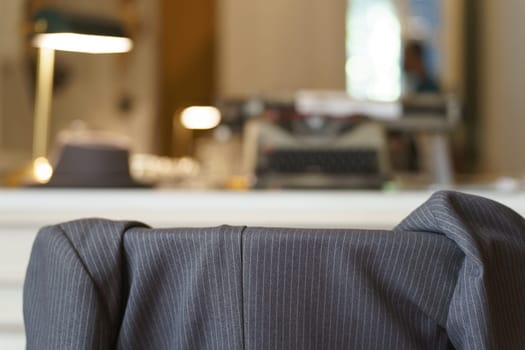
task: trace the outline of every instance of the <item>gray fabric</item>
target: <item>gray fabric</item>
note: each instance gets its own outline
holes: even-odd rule
[[[488,199],[452,192],[438,192],[392,231],[223,227],[194,229],[151,229],[140,223],[107,221],[98,219],[80,220],[42,229],[35,241],[24,288],[24,312],[28,349],[450,349],[525,349],[525,220],[509,209]]]

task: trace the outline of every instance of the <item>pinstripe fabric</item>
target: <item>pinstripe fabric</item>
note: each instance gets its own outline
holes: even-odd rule
[[[244,260],[245,328],[247,349],[446,349],[448,338],[445,332],[447,309],[455,287],[458,267],[463,257],[451,241],[444,237],[411,233],[395,235],[390,232],[355,231],[321,230],[288,230],[257,228],[246,230],[244,237],[245,256]]]
[[[129,263],[128,272],[131,281],[127,307],[123,316],[119,348],[126,349],[242,349],[241,313],[240,260],[240,236],[243,228],[221,227],[213,229],[189,229],[159,230],[133,229],[127,232],[125,238],[126,259]]]
[[[101,220],[82,220],[42,229],[35,240],[24,286],[24,313],[25,325],[28,332],[27,341],[27,349],[112,349],[116,343],[119,329],[121,314],[125,306],[123,298],[125,278],[122,272],[123,265],[121,261],[122,251],[121,239],[125,231],[133,226],[141,224],[109,222]]]
[[[397,231],[439,232],[452,240],[465,256],[450,306],[447,322],[447,330],[452,341],[459,349],[525,349],[525,222],[522,217],[510,209],[488,199],[451,192],[438,192],[424,205],[418,209],[397,227]]]
[[[42,229],[35,241],[24,288],[24,312],[28,349],[397,349],[525,349],[525,222],[519,215],[497,203],[482,198],[450,192],[438,192],[392,231],[379,231],[221,227],[205,229],[151,229],[141,224],[95,220],[81,220]]]

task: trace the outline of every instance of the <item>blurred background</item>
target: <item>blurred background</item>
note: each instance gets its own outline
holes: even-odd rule
[[[525,178],[525,158],[520,154],[525,147],[525,100],[521,95],[525,82],[525,48],[520,38],[525,2],[518,0],[491,1],[487,0],[256,0],[248,2],[237,0],[103,0],[0,0],[0,184],[10,188],[50,182],[51,168],[36,174],[34,160],[43,155],[57,174],[76,177],[68,167],[89,173],[89,181],[54,178],[51,186],[100,187],[143,186],[189,188],[405,188],[438,186],[487,185],[506,179],[519,187]],[[134,44],[130,52],[98,55],[57,50],[54,57],[48,128],[43,128],[35,119],[40,90],[44,89],[39,73],[43,68],[35,38],[38,32],[36,17],[45,8],[60,12],[115,20]],[[108,150],[123,150],[129,157],[130,180],[94,181],[107,167]],[[48,141],[38,155],[34,148],[38,133]],[[73,165],[67,163],[67,147],[88,149],[88,155],[72,148]]]
[[[74,0],[0,0],[0,349],[25,349],[22,309],[23,283],[32,245],[39,227],[84,217],[140,220],[155,227],[235,225],[340,228],[393,228],[437,188],[452,188],[493,198],[525,215],[525,97],[525,46],[523,42],[524,0]],[[151,188],[163,190],[121,191],[114,188]]]

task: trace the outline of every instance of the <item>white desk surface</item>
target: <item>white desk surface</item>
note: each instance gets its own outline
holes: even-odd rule
[[[431,196],[431,191],[394,192],[390,193],[369,191],[254,191],[244,192],[210,191],[150,190],[69,190],[25,189],[23,190],[0,190],[0,229],[11,226],[24,227],[35,227],[75,219],[89,217],[100,217],[112,219],[128,219],[142,221],[155,227],[178,226],[205,226],[225,224],[236,225],[249,225],[315,227],[391,228],[418,206]],[[525,215],[525,192],[469,192],[496,200],[512,208],[521,214]]]

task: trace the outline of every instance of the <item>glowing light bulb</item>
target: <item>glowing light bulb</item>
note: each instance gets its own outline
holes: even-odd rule
[[[189,107],[183,110],[181,116],[181,121],[184,127],[188,129],[195,129],[202,130],[211,129],[215,127],[219,124],[221,120],[221,116],[220,112],[217,108],[208,106],[192,106],[194,107]]]
[[[33,161],[33,175],[36,181],[43,184],[49,182],[50,179],[53,173],[53,171],[52,167],[49,162],[45,157],[39,157]]]

